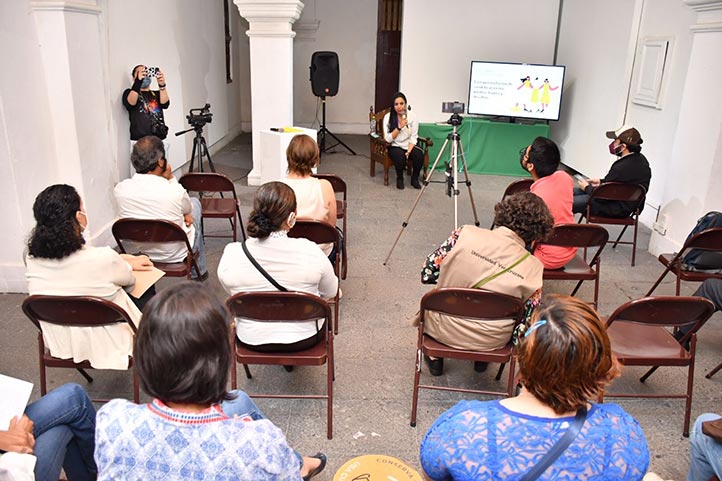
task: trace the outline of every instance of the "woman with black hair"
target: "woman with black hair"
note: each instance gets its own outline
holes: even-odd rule
[[[281,286],[288,290],[308,293],[325,298],[335,297],[338,287],[338,280],[328,259],[318,245],[309,240],[301,238],[290,238],[286,235],[296,222],[296,200],[293,189],[283,182],[270,182],[261,186],[255,196],[247,227],[249,239],[244,243],[236,242],[226,245],[218,267],[218,277],[225,290],[231,295],[241,292],[274,291],[278,290],[252,263],[250,256]],[[287,322],[267,323],[238,318],[236,322],[238,340],[248,348],[257,351],[297,351],[311,347],[319,342],[325,321]]]
[[[132,270],[149,270],[153,265],[147,257],[119,254],[109,247],[94,247],[85,245],[83,233],[88,224],[87,214],[80,196],[72,186],[60,184],[47,187],[36,198],[33,207],[36,224],[27,243],[26,273],[29,294],[65,296],[84,295],[99,297],[113,302],[126,311],[137,327],[142,313],[125,292],[124,287],[132,287],[135,282]],[[94,368],[107,369],[128,369],[128,357],[132,352],[133,333],[127,324],[92,327],[70,327],[47,324],[40,321],[46,346],[52,355],[64,359],[72,359],[76,362],[89,361]]]
[[[403,175],[408,159],[411,159],[412,165],[411,185],[417,189],[421,188],[418,177],[423,166],[424,154],[420,148],[415,148],[418,141],[418,122],[408,106],[406,96],[398,91],[393,97],[392,110],[384,116],[383,124],[384,140],[390,144],[388,148],[388,155],[394,162],[397,175],[397,189],[404,189]]]
[[[113,400],[99,409],[97,417],[95,461],[98,467],[98,480],[135,479],[151,480],[228,479],[243,481],[262,481],[309,480],[324,469],[327,458],[321,453],[305,458],[289,447],[282,432],[268,420],[248,396],[240,391],[226,391],[229,369],[234,360],[228,337],[230,314],[223,304],[209,291],[197,283],[184,282],[160,292],[148,303],[135,341],[134,361],[141,388],[154,399],[151,403],[140,405],[121,399]]]

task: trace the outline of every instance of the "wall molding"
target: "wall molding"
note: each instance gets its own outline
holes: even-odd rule
[[[36,0],[30,2],[30,8],[34,11],[61,11],[66,12],[99,15],[102,13],[102,9],[98,6],[94,4],[90,4],[76,1],[54,0]]]

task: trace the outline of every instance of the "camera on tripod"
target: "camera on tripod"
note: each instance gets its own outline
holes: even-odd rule
[[[207,103],[201,108],[190,109],[189,113],[186,117],[189,124],[195,128],[203,127],[207,123],[211,123],[213,114],[210,111],[211,104]]]
[[[450,113],[452,114],[450,118],[447,123],[453,126],[460,126],[464,118],[458,115],[464,113],[465,109],[465,105],[463,102],[455,101],[448,102],[442,102],[442,113]]]

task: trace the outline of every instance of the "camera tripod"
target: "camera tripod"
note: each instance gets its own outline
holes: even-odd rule
[[[431,168],[423,182],[423,187],[419,192],[406,219],[402,224],[401,229],[383,263],[384,267],[390,258],[401,236],[408,224],[422,196],[430,182],[433,174],[439,161],[451,142],[451,152],[449,162],[446,163],[445,175],[448,177],[443,181],[435,181],[446,183],[448,197],[453,195],[454,201],[454,227],[458,229],[458,196],[460,195],[458,174],[459,176],[459,156],[464,174],[464,182],[467,187],[474,219],[474,225],[478,227],[480,225],[471,188],[467,166],[460,136],[457,131],[457,127],[461,124],[463,118],[457,114],[453,114],[447,123],[452,125],[453,131],[449,133]]]
[[[206,157],[211,171],[215,173],[216,170],[207,147],[206,141],[203,135],[203,128],[204,124],[200,125],[195,125],[189,129],[181,131],[175,133],[175,137],[194,130],[196,134],[194,140],[192,152],[191,163],[189,168],[189,172],[193,172],[193,168],[197,156],[198,164],[198,171],[202,173],[203,171],[203,158]]]
[[[332,148],[341,145],[351,152],[352,155],[356,155],[356,152],[332,133],[326,126],[326,96],[321,97],[322,105],[322,120],[320,128],[317,134],[319,149],[321,155]],[[326,145],[326,136],[327,134],[337,141],[337,143],[327,148]]]

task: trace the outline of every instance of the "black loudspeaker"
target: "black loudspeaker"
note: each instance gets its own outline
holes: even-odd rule
[[[320,51],[312,54],[310,72],[311,87],[314,95],[320,97],[325,97],[334,96],[338,93],[339,81],[339,64],[337,52],[327,51]]]

